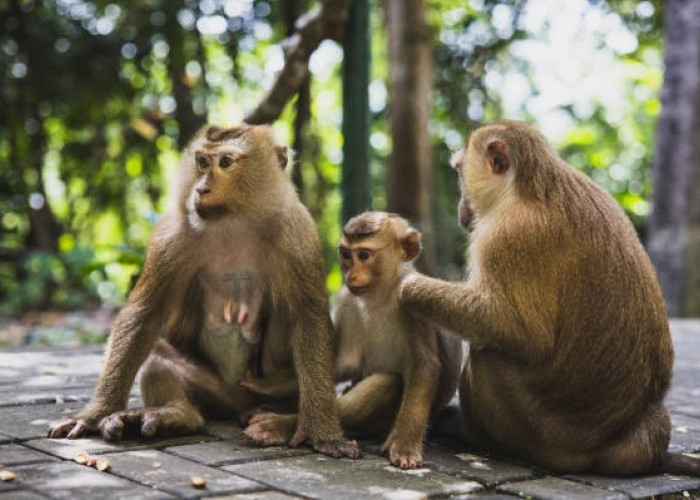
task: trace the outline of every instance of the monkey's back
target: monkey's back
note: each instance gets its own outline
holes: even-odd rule
[[[529,333],[530,343],[545,346],[532,360],[517,359],[496,349],[476,349],[472,354],[474,401],[494,401],[486,392],[508,394],[499,404],[475,411],[485,424],[490,419],[505,421],[495,426],[504,436],[492,436],[498,441],[511,439],[505,435],[530,430],[522,436],[522,447],[543,445],[573,449],[595,448],[608,442],[645,412],[661,403],[670,383],[673,352],[663,300],[654,270],[630,222],[611,197],[584,175],[562,162],[555,164],[547,199],[528,202],[529,207],[516,214],[505,214],[512,222],[505,231],[492,236],[498,244],[486,247],[491,254],[483,256],[486,263],[497,263],[504,274],[497,276]],[[498,261],[498,250],[508,246],[518,249],[508,262]],[[498,417],[509,411],[514,417]]]

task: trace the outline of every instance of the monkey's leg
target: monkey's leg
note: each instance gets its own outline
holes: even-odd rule
[[[241,410],[247,404],[253,405],[250,395],[245,395],[242,389],[230,388],[209,368],[204,365],[195,363],[188,359],[167,342],[160,340],[145,363],[141,377],[141,393],[146,407],[116,412],[104,418],[100,423],[100,429],[105,439],[112,441],[121,439],[126,435],[141,435],[145,437],[188,434],[196,432],[203,424],[202,410],[222,416],[228,416]]]
[[[670,416],[663,404],[659,403],[656,407],[650,409],[633,430],[627,433],[623,438],[596,455],[593,467],[594,471],[601,474],[619,476],[625,476],[646,473],[659,469],[665,459],[671,432]]]
[[[398,374],[388,373],[375,373],[361,380],[338,399],[338,412],[343,430],[375,434],[384,433],[390,428],[396,417],[401,402],[402,388],[402,379]]]
[[[437,388],[439,377],[439,367],[436,359],[430,360],[421,360],[419,365],[413,367],[413,372],[406,382],[400,408],[391,432],[382,446],[382,451],[388,452],[391,464],[402,469],[412,469],[422,466],[422,448],[430,414],[430,410]]]
[[[468,444],[482,448],[489,449],[494,449],[495,445],[488,437],[483,428],[475,419],[472,412],[472,390],[471,359],[470,354],[468,351],[465,365],[462,372],[459,387],[459,395],[461,415],[461,424],[459,430],[459,437]]]

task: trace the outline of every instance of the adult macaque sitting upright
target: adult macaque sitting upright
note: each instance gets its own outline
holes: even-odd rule
[[[665,308],[655,272],[630,222],[610,195],[559,158],[543,136],[527,124],[504,122],[478,129],[471,136],[466,149],[458,154],[453,165],[459,176],[462,195],[459,206],[459,222],[471,231],[469,275],[466,283],[449,283],[416,274],[407,277],[399,287],[399,300],[404,308],[466,338],[470,344],[470,355],[459,386],[466,438],[487,440],[508,452],[555,470],[567,472],[591,471],[611,475],[628,475],[660,470],[700,474],[698,462],[688,457],[667,455],[671,422],[663,401],[671,378],[673,351]]]
[[[242,125],[234,128],[204,127],[185,150],[180,164],[177,205],[156,226],[149,246],[143,271],[128,301],[114,321],[105,366],[91,402],[74,417],[52,427],[49,436],[75,438],[98,430],[107,440],[118,440],[127,435],[150,436],[194,433],[208,416],[233,418],[270,400],[250,393],[237,385],[248,370],[274,380],[298,383],[299,420],[292,437],[295,445],[307,440],[316,450],[334,456],[360,456],[356,443],[344,440],[336,411],[332,367],[332,328],[324,282],[323,262],[314,223],[283,171],[287,164],[287,148],[276,143],[269,127]],[[145,407],[125,411],[129,390],[142,363],[141,389]]]

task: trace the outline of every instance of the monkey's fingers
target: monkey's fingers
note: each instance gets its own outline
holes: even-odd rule
[[[346,457],[352,459],[359,459],[362,455],[360,448],[355,440],[350,441],[348,440],[339,440],[337,441],[326,441],[314,442],[313,447],[314,450],[320,453],[336,458]]]
[[[281,429],[273,425],[270,425],[268,421],[258,421],[258,423],[250,423],[243,432],[242,436],[244,440],[251,444],[259,446],[267,446],[282,445],[287,442],[289,436]]]
[[[422,454],[415,452],[408,452],[404,453],[397,451],[392,450],[390,454],[390,464],[403,470],[414,469],[422,466]]]
[[[77,439],[93,431],[94,431],[93,426],[89,425],[85,420],[79,419],[71,419],[62,421],[51,427],[48,433],[48,438],[60,438]]]
[[[141,425],[142,419],[142,408],[115,412],[102,419],[99,424],[99,428],[103,437],[107,441],[118,441],[124,438],[125,433],[137,435]]]
[[[271,390],[263,384],[251,379],[243,379],[238,382],[239,386],[253,393],[263,395],[271,395]]]

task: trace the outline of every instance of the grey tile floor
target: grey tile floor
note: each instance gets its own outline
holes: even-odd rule
[[[426,443],[424,468],[411,471],[396,470],[378,453],[376,443],[363,443],[366,455],[360,460],[334,460],[305,449],[247,447],[239,438],[240,429],[230,422],[210,422],[200,434],[180,438],[110,444],[98,439],[52,440],[45,437],[50,423],[81,407],[89,399],[101,366],[102,349],[89,348],[66,350],[0,350],[0,471],[10,471],[17,475],[13,481],[0,481],[0,499],[84,499],[194,498],[281,499],[299,497],[322,498],[384,498],[396,500],[431,497],[468,498],[472,497],[557,499],[572,498],[614,499],[655,497],[700,498],[700,478],[661,475],[637,478],[610,478],[586,475],[558,475],[505,457],[481,454],[445,437]],[[673,423],[671,451],[700,453],[700,320],[673,320],[671,324],[676,351],[673,386],[667,400]],[[108,458],[111,467],[104,472],[72,460],[80,452]],[[190,476],[204,477],[206,489],[194,488]],[[132,392],[132,404],[138,405],[138,391]]]

